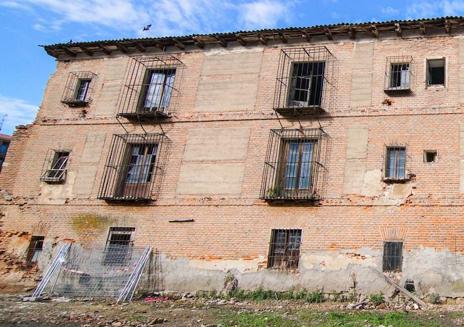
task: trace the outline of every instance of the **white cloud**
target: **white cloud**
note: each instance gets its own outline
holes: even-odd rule
[[[14,130],[17,125],[26,124],[31,123],[34,119],[38,109],[38,107],[27,102],[21,99],[13,98],[0,95],[0,119],[6,114],[4,122],[1,131],[2,133],[11,134]]]
[[[247,28],[256,28],[271,27],[275,26],[278,22],[288,17],[288,2],[283,2],[268,0],[258,0],[251,2],[242,4],[240,12],[241,12],[240,19],[244,23]]]
[[[273,0],[139,0],[75,0],[71,1],[55,0],[7,0],[8,7],[19,10],[27,9],[34,12],[38,17],[32,28],[43,32],[57,30],[67,23],[77,23],[108,28],[121,31],[132,32],[139,36],[160,35],[178,35],[182,34],[220,32],[225,28],[232,29],[273,27],[281,21],[286,21],[289,16],[289,9],[295,1]],[[151,30],[147,32],[142,32],[142,26],[152,24]]]
[[[436,1],[429,0],[425,1],[418,1],[407,7],[407,13],[410,18],[432,17],[445,16],[456,16],[464,14],[464,0],[442,0]]]
[[[388,7],[382,7],[381,10],[382,14],[389,16],[393,16],[399,14],[399,10],[390,6],[386,6]]]

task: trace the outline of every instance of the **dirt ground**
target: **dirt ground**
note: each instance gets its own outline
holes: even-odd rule
[[[114,327],[127,326],[272,326],[436,326],[464,326],[464,305],[435,305],[424,311],[419,310],[409,312],[402,310],[395,311],[379,310],[346,310],[343,303],[327,303],[311,304],[296,300],[273,300],[237,302],[233,300],[217,300],[190,298],[175,300],[162,298],[152,302],[141,300],[129,304],[117,305],[113,302],[97,301],[69,301],[65,299],[51,300],[40,302],[24,302],[17,296],[3,294],[0,298],[0,326],[48,327],[53,326],[110,326]]]

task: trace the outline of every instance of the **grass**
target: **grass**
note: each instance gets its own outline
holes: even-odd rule
[[[301,310],[295,313],[287,315],[273,312],[239,312],[231,311],[223,312],[218,324],[218,326],[225,327],[240,326],[262,327],[271,326],[275,327],[312,326],[318,326],[329,327],[342,326],[346,327],[355,326],[380,326],[378,325],[401,327],[435,327],[448,325],[448,323],[439,319],[434,316],[428,316],[421,314],[398,312],[348,312],[344,311],[330,312],[321,312],[306,310]]]
[[[224,296],[227,299],[235,299],[240,301],[247,300],[257,301],[268,300],[303,300],[309,303],[320,303],[324,301],[324,294],[320,291],[309,291],[305,290],[295,291],[289,290],[291,291],[280,292],[258,288],[258,289],[250,291],[240,289],[230,292],[228,295]],[[209,293],[202,293],[196,294],[201,297],[212,298],[222,297],[218,293],[214,292]]]

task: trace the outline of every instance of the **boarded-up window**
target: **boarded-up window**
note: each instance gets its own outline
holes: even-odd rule
[[[268,268],[283,269],[294,269],[298,268],[299,258],[300,253],[301,233],[302,233],[301,229],[274,229],[272,230],[270,247],[268,259]]]
[[[398,272],[402,270],[402,258],[403,260],[402,254],[403,242],[394,241],[396,242],[385,242],[383,252],[383,272]]]

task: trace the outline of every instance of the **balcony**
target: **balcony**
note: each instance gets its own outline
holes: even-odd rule
[[[277,129],[271,130],[269,140],[264,169],[260,198],[269,202],[311,202],[320,200],[321,190],[325,168],[323,163],[325,156],[326,143],[327,134],[321,129]]]
[[[160,158],[162,154],[164,134],[118,134],[113,136],[112,142],[104,170],[103,178],[100,187],[98,198],[108,201],[118,201],[143,202],[155,200],[158,183],[163,172],[162,165],[164,160]]]
[[[176,108],[180,94],[179,89],[184,65],[177,57],[170,55],[135,58],[131,59],[125,79],[125,82],[118,105],[118,116],[123,117],[129,120],[142,120],[150,121],[169,118]]]
[[[274,99],[274,110],[283,115],[316,114],[329,111],[334,104],[335,88],[335,67],[336,59],[326,47],[312,47],[310,48],[290,48],[282,49],[280,54],[279,65],[276,81],[276,87]]]

